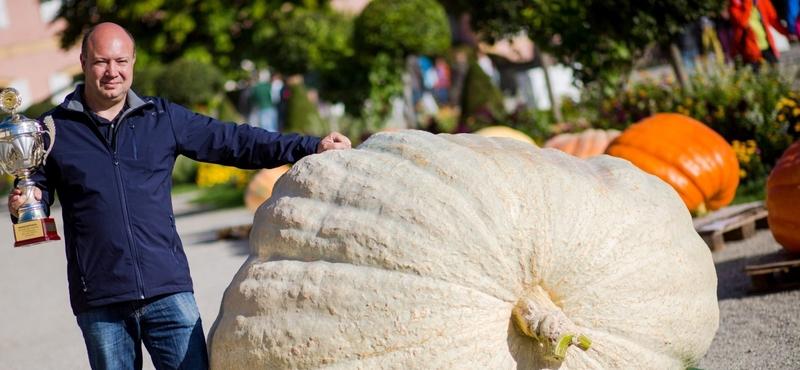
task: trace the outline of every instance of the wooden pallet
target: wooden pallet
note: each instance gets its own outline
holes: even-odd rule
[[[746,239],[754,235],[757,229],[768,228],[767,217],[767,211],[763,201],[754,202],[727,207],[713,212],[701,218],[694,219],[693,223],[696,230],[712,251],[722,250],[725,246],[725,241]]]
[[[752,287],[748,293],[759,293],[800,288],[800,256],[796,255],[790,254],[784,250],[779,251],[762,257],[757,261],[744,267],[744,271],[751,277]]]

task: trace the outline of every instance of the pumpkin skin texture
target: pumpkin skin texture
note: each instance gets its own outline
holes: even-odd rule
[[[250,255],[225,292],[219,315],[209,335],[211,369],[685,369],[705,355],[718,328],[717,278],[710,250],[695,231],[683,203],[668,184],[615,157],[599,156],[581,160],[554,149],[543,149],[509,138],[485,138],[474,134],[447,135],[410,130],[376,134],[353,150],[331,151],[303,158],[279,181],[271,197],[257,210],[250,238]],[[525,331],[548,338],[563,328],[592,340],[587,350],[571,344],[560,359],[547,359],[551,349]]]
[[[275,184],[278,179],[292,167],[289,165],[285,165],[274,168],[259,170],[256,174],[250,181],[245,191],[244,200],[245,205],[251,212],[255,212],[260,205],[268,198],[270,197]]]
[[[678,193],[692,214],[699,215],[728,205],[733,200],[739,181],[739,164],[732,146],[716,132],[700,122],[684,115],[673,113],[660,113],[644,119],[628,128],[607,147],[606,154],[628,160],[644,171],[660,178],[671,185]]]
[[[796,141],[784,152],[772,170],[767,180],[766,187],[766,207],[768,212],[767,216],[769,227],[776,241],[789,252],[800,253],[800,203],[800,141]]]
[[[555,148],[580,158],[585,158],[604,154],[607,147],[613,140],[621,134],[620,130],[611,129],[607,130],[593,129],[588,129],[578,133],[565,133],[554,136],[545,142],[543,148]]]
[[[478,130],[473,133],[485,137],[498,137],[511,138],[534,145],[536,145],[534,140],[524,133],[515,129],[505,126],[490,126]]]

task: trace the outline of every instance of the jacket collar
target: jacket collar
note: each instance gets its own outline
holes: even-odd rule
[[[65,101],[60,105],[65,108],[72,111],[81,112],[88,112],[88,108],[83,101],[83,93],[85,86],[84,84],[78,84],[73,92],[65,98]],[[153,102],[143,100],[140,96],[130,89],[129,88],[126,99],[128,108],[125,113],[130,112],[150,104]]]

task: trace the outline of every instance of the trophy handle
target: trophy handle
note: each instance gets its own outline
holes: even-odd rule
[[[55,132],[56,128],[52,116],[48,116],[44,118],[44,123],[47,129],[47,134],[50,139],[50,144],[43,155],[42,164],[43,166],[46,162],[46,160],[54,145],[55,139]]]

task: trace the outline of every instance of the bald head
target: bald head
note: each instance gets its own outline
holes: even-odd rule
[[[80,59],[85,78],[83,97],[89,108],[100,116],[109,120],[113,119],[124,106],[127,95],[133,81],[133,73],[135,61],[135,43],[130,33],[118,25],[111,23],[101,23],[91,28],[84,37]]]
[[[104,22],[96,25],[90,28],[84,35],[82,41],[82,46],[81,51],[83,55],[87,54],[90,43],[95,43],[99,41],[98,38],[104,38],[111,36],[121,37],[124,35],[130,41],[133,52],[133,58],[136,55],[135,40],[132,34],[126,29],[114,23],[108,22]]]

